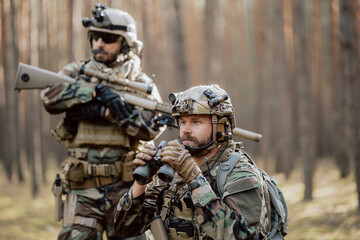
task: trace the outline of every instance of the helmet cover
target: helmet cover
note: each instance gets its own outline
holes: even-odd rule
[[[235,126],[234,110],[231,101],[226,92],[216,84],[210,85],[202,85],[193,87],[183,92],[169,94],[169,100],[173,103],[172,112],[172,116],[176,118],[186,115],[212,115],[212,138],[215,144],[221,143],[231,139],[232,137],[232,130]]]
[[[96,4],[94,9],[92,11],[93,16],[92,19],[87,18],[83,18],[82,22],[84,27],[89,27],[89,31],[94,31],[108,33],[122,36],[125,39],[128,46],[138,48],[140,44],[142,49],[142,42],[137,39],[136,23],[132,16],[128,13],[124,11],[118,9],[110,8],[105,4]]]

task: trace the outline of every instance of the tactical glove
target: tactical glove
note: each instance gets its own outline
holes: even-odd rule
[[[152,160],[156,153],[156,148],[151,144],[146,144],[142,150],[138,153],[137,153],[135,158],[133,161],[133,169],[137,168],[139,166],[144,166]]]
[[[133,174],[134,179],[140,184],[143,185],[148,183],[152,181],[153,176],[155,175],[157,171],[160,167],[161,163],[160,161],[152,161],[152,159],[154,159],[157,150],[155,148],[152,144],[146,144],[144,148],[145,149],[142,149],[140,153],[136,154],[136,157],[133,162],[134,173]]]
[[[118,122],[119,121],[127,118],[131,115],[132,111],[130,105],[122,100],[119,95],[109,89],[108,87],[104,86],[100,83],[95,86],[96,98],[98,100],[104,104],[110,111],[111,116],[114,118],[114,122]]]
[[[105,106],[103,105],[99,102],[95,101],[91,101],[91,102],[85,104],[77,105],[73,107],[66,110],[66,118],[67,118],[74,121],[85,120],[101,120],[104,118],[105,114]]]
[[[182,144],[177,141],[171,141],[162,149],[161,156],[162,157],[161,161],[167,163],[172,166],[175,170],[187,183],[191,183],[196,177],[202,173],[199,167],[196,163],[191,156],[189,152]]]

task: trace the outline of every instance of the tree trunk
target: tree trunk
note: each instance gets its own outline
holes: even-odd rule
[[[174,42],[173,48],[175,59],[177,74],[175,74],[177,81],[179,84],[179,89],[184,88],[190,87],[190,83],[187,81],[189,80],[188,76],[187,63],[186,59],[187,59],[185,48],[184,36],[184,32],[182,22],[182,12],[181,1],[177,0],[174,0],[175,18],[172,24],[172,42]]]
[[[360,106],[359,108],[360,95],[359,91],[360,87],[360,80],[359,67],[360,63],[359,46],[359,28],[357,24],[360,20],[359,17],[359,7],[358,2],[352,1],[346,1],[340,0],[340,28],[341,66],[341,76],[345,85],[346,93],[345,91],[346,99],[346,108],[348,116],[346,126],[348,130],[348,138],[350,158],[354,161],[355,171],[355,179],[357,184],[358,202],[358,212],[360,212],[360,137],[360,126],[359,122],[360,114]]]
[[[339,67],[340,65],[340,61],[339,57],[340,53],[339,34],[339,4],[338,0],[333,0],[331,6],[331,30],[332,36],[331,47],[332,69],[331,67],[332,75],[332,117],[332,127],[333,131],[332,140],[332,144],[334,151],[335,162],[339,168],[341,178],[344,178],[350,174],[350,163],[349,156],[347,151],[346,134],[345,128],[337,127],[340,126],[346,126],[346,113],[345,94],[345,90],[340,71]]]
[[[296,61],[297,75],[296,79],[297,83],[298,101],[299,145],[300,143],[300,156],[303,162],[303,169],[305,189],[304,196],[304,200],[308,200],[312,199],[313,182],[314,164],[315,159],[313,149],[313,143],[312,145],[313,138],[312,133],[313,133],[311,117],[310,100],[310,91],[309,86],[311,86],[309,70],[307,63],[308,45],[306,35],[307,18],[304,4],[307,4],[301,0],[297,0],[294,5],[295,9],[294,23],[295,35],[297,35],[298,41],[298,46],[296,50]]]
[[[221,63],[219,58],[220,54],[220,46],[218,34],[217,29],[217,23],[216,18],[217,20],[218,6],[218,1],[214,0],[205,0],[204,20],[203,24],[204,34],[204,77],[203,82],[207,84],[217,82],[220,78],[221,67]]]
[[[293,128],[291,98],[294,98],[289,91],[290,87],[289,87],[292,83],[292,78],[287,78],[287,51],[286,44],[288,44],[287,40],[285,39],[284,26],[286,24],[284,16],[286,7],[284,3],[281,1],[277,7],[275,15],[276,17],[275,30],[276,30],[275,34],[279,38],[275,41],[274,52],[274,59],[277,59],[275,70],[276,74],[276,86],[279,91],[277,97],[276,120],[272,122],[276,125],[277,132],[278,134],[275,139],[276,148],[275,171],[278,172],[284,172],[287,178],[288,178],[293,167],[294,162]],[[290,59],[289,63],[293,63],[293,59]]]
[[[2,35],[4,39],[5,48],[3,54],[4,77],[5,81],[5,91],[6,105],[5,112],[7,113],[5,133],[6,139],[8,146],[6,157],[4,160],[7,177],[10,180],[13,174],[13,166],[16,164],[18,171],[19,182],[24,180],[19,166],[20,164],[20,154],[17,148],[18,124],[18,98],[17,94],[14,94],[14,88],[12,80],[16,73],[16,69],[18,58],[18,54],[16,46],[17,44],[17,39],[15,31],[15,21],[16,13],[15,6],[13,1],[5,1],[3,4],[3,10],[4,12],[2,22],[4,24],[2,28]]]
[[[27,121],[26,121],[29,125],[26,130],[27,157],[29,165],[31,177],[32,185],[32,196],[35,197],[37,196],[39,191],[38,184],[37,174],[41,168],[41,165],[37,163],[41,154],[38,154],[40,150],[39,145],[39,124],[38,126],[39,118],[35,98],[37,98],[40,92],[36,91],[30,91],[28,95],[28,99],[29,103],[27,110]],[[29,26],[32,30],[30,34],[30,64],[38,66],[39,62],[39,28],[38,23],[39,11],[39,3],[31,1],[30,4],[30,17]]]
[[[49,60],[46,53],[46,50],[48,46],[47,35],[47,22],[46,1],[40,0],[39,3],[39,11],[40,13],[38,17],[38,35],[39,43],[38,41],[39,61],[39,66],[45,69],[49,68],[48,64]],[[47,152],[44,150],[47,149],[45,145],[45,140],[46,138],[43,131],[45,122],[44,121],[43,111],[41,111],[42,103],[39,96],[35,101],[36,103],[36,115],[40,117],[38,117],[37,125],[38,133],[37,133],[39,140],[38,156],[40,159],[41,174],[42,182],[45,183],[47,182],[47,177],[46,179],[48,165],[47,164]],[[40,95],[39,90],[34,93]]]
[[[8,101],[5,96],[6,89],[5,88],[5,74],[3,68],[6,62],[5,51],[5,44],[6,42],[4,37],[6,32],[5,17],[6,19],[4,2],[0,2],[0,28],[1,32],[0,45],[0,51],[1,55],[0,60],[0,64],[2,67],[0,74],[0,98],[1,102],[0,109],[3,113],[7,112],[6,102]],[[0,139],[2,143],[7,142],[7,138],[8,134],[6,124],[7,126],[7,114],[0,114]],[[3,162],[6,174],[8,178],[9,166],[7,166],[8,162],[5,160],[9,158],[8,146],[7,148],[4,144],[0,144],[0,158],[1,162]]]
[[[279,97],[283,98],[279,100],[284,106],[280,108],[284,115],[283,134],[279,136],[284,140],[279,142],[283,145],[284,157],[286,161],[285,175],[288,177],[295,164],[295,158],[297,154],[297,125],[297,98],[296,89],[295,70],[294,39],[293,18],[292,1],[283,0],[282,5],[283,6],[281,15],[283,18],[283,26],[284,49],[284,79],[279,88],[284,93]]]
[[[67,25],[66,24],[67,28],[66,31],[68,35],[67,38],[67,49],[68,53],[67,54],[68,58],[68,62],[70,62],[74,61],[74,57],[73,40],[73,8],[74,10],[73,3],[75,1],[69,0],[67,0],[67,10],[68,8],[67,14],[69,14],[65,17]]]
[[[307,56],[311,58],[308,62],[310,63],[310,105],[310,111],[311,141],[312,139],[311,146],[314,156],[314,160],[320,157],[321,147],[324,145],[323,140],[325,140],[323,128],[326,124],[320,120],[322,120],[322,112],[324,108],[321,101],[322,93],[325,86],[320,87],[320,83],[322,82],[321,69],[322,64],[321,53],[322,46],[321,45],[320,14],[320,10],[319,1],[313,1],[310,5],[312,10],[308,13],[311,14],[311,23],[312,27],[310,37],[311,35],[310,42],[311,40],[310,49],[310,55]]]

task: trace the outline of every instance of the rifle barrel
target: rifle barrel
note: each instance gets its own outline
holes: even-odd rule
[[[233,130],[233,135],[245,138],[249,140],[250,140],[254,141],[259,142],[262,137],[262,135],[258,133],[257,133],[247,130],[236,127]]]

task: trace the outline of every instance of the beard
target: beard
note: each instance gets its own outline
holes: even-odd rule
[[[99,48],[101,49],[92,50],[92,51],[94,58],[97,62],[103,63],[107,65],[111,64],[112,63],[116,60],[117,56],[117,54],[116,53],[112,53],[108,52],[103,49]]]
[[[195,137],[192,136],[188,134],[184,134],[181,138],[180,136],[180,141],[189,141],[193,142],[193,146],[189,146],[184,144],[184,145],[189,147],[192,148],[197,148],[205,146],[211,141],[211,139],[210,137],[204,140],[200,140]]]
[[[211,137],[210,137],[205,140],[199,141],[198,139],[187,134],[185,135],[184,135],[179,139],[182,141],[188,140],[193,142],[195,146],[184,145],[191,155],[192,156],[196,157],[200,157],[204,156],[210,152],[215,146]]]

